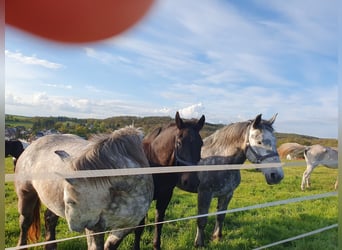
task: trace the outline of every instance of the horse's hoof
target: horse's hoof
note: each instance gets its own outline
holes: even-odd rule
[[[213,236],[212,234],[211,240],[214,241],[218,241],[222,240],[222,235],[220,235],[214,234]]]
[[[48,244],[45,246],[45,250],[57,250],[57,243],[51,243],[53,244]]]
[[[195,248],[199,248],[204,247],[204,242],[196,242],[196,240],[194,244]]]

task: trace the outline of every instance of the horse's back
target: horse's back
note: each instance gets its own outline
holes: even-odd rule
[[[31,192],[36,192],[45,205],[52,204],[49,208],[55,213],[60,216],[64,216],[63,195],[63,180],[53,177],[52,173],[57,172],[67,171],[68,164],[65,164],[55,152],[57,150],[65,150],[72,155],[77,155],[89,144],[86,140],[74,135],[49,135],[42,137],[30,144],[22,154],[18,160],[15,171],[17,178],[15,182],[16,190],[18,196],[22,195],[25,196],[25,190],[29,190]],[[25,175],[32,176],[33,178],[37,177],[37,179],[22,180],[21,177],[25,177]],[[47,174],[44,176],[41,174]]]
[[[311,165],[316,166],[321,164],[327,167],[333,168],[337,168],[338,166],[338,151],[332,148],[323,146],[318,144],[309,147],[305,150],[305,154],[304,154],[307,164]]]
[[[16,173],[20,173],[24,171],[33,172],[41,170],[52,169],[51,166],[55,166],[57,168],[62,168],[61,165],[64,165],[59,156],[54,152],[57,150],[65,150],[71,155],[80,154],[82,150],[89,144],[89,142],[75,135],[67,135],[57,134],[55,135],[49,135],[42,137],[35,141],[30,144],[22,154],[18,161],[16,169]],[[45,167],[47,163],[50,167]]]

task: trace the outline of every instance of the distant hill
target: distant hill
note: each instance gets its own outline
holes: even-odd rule
[[[120,116],[101,119],[82,119],[66,117],[31,117],[5,114],[5,124],[6,128],[13,128],[17,127],[26,132],[20,134],[30,134],[31,136],[39,131],[54,129],[63,133],[70,133],[77,134],[84,137],[87,137],[91,134],[112,131],[129,125],[133,125],[136,127],[141,127],[146,135],[148,133],[155,127],[174,121],[174,117],[162,116],[141,117],[131,116]],[[276,132],[277,142],[278,146],[286,142],[295,142],[304,145],[321,144],[326,146],[337,147],[337,139],[324,139],[311,136],[294,134],[295,133],[282,133]],[[204,127],[201,131],[201,135],[203,138],[208,136],[218,129],[224,126],[224,124],[216,124],[206,123]]]
[[[289,142],[293,142],[308,146],[311,145],[316,144],[320,144],[326,146],[333,147],[337,147],[338,145],[338,141],[337,139],[325,138],[320,138],[311,136],[295,134],[293,133],[277,133],[276,131],[277,143],[279,145]]]

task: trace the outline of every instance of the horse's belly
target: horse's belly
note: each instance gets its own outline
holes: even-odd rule
[[[227,194],[232,192],[237,188],[240,183],[241,179],[240,172],[239,170],[230,170],[228,171],[214,171],[200,172],[199,177],[200,181],[199,190],[208,191],[212,193],[213,197],[219,197],[217,196],[227,195]]]

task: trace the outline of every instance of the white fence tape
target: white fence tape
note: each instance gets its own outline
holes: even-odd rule
[[[326,193],[301,197],[293,198],[285,200],[263,203],[264,204],[258,204],[240,208],[230,209],[223,211],[212,213],[198,215],[170,220],[165,221],[157,223],[152,223],[144,226],[152,226],[158,224],[172,223],[175,222],[192,219],[196,219],[202,217],[219,215],[220,214],[224,214],[245,211],[275,206],[288,204],[298,202],[325,198],[337,195],[337,192],[330,192]],[[46,242],[37,243],[28,245],[7,248],[4,250],[13,250],[22,249],[30,247],[34,247],[41,246],[49,244],[54,243],[86,237],[85,235],[78,236],[57,240]],[[337,226],[333,225],[328,227],[320,229],[304,234],[290,238],[289,239],[273,243],[269,245],[257,249],[263,249],[267,247],[284,243],[289,241],[297,239],[297,237],[301,238],[323,231],[330,229]],[[121,230],[132,229],[132,230],[135,228],[126,228],[122,229],[101,232],[95,234],[103,234]]]
[[[184,166],[145,167],[141,168],[108,169],[96,170],[69,171],[67,172],[37,172],[21,174],[5,174],[5,182],[13,182],[15,179],[24,181],[27,180],[66,178],[81,178],[102,177],[115,176],[134,175],[145,174],[168,173],[193,172],[208,171],[233,170],[253,169],[270,168],[277,167],[306,166],[304,162],[300,162],[296,163],[274,163],[252,164],[242,164],[208,165]]]
[[[338,227],[338,224],[335,224],[322,228],[306,233],[300,235],[276,242],[260,247],[253,249],[255,250],[259,250],[264,249],[278,245],[288,242],[292,241],[306,237],[319,233]]]

